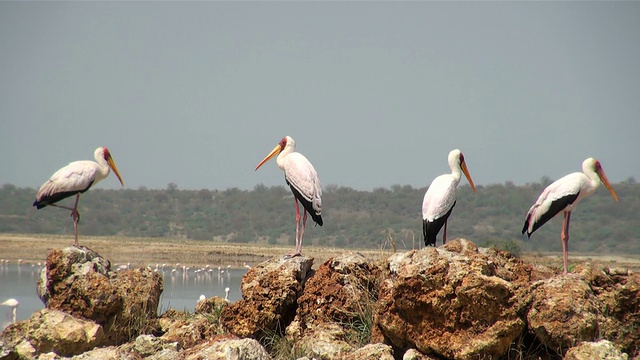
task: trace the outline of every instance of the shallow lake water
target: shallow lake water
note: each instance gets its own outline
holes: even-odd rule
[[[241,299],[240,288],[241,279],[248,269],[216,268],[184,268],[180,266],[176,268],[165,266],[164,271],[160,265],[157,270],[164,275],[164,290],[161,296],[158,311],[159,315],[171,308],[181,311],[193,312],[200,295],[204,295],[208,298],[214,296],[225,297],[225,287],[230,289],[228,299],[232,302]],[[37,295],[37,282],[41,270],[44,264],[18,264],[15,260],[7,263],[3,260],[0,264],[0,304],[11,297],[20,302],[16,314],[16,321],[28,319],[32,313],[44,308],[44,304]],[[5,328],[12,320],[12,309],[6,306],[0,306],[0,330]]]

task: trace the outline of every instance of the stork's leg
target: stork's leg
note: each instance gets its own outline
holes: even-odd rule
[[[302,246],[303,242],[304,235],[306,226],[307,218],[308,215],[306,211],[304,211],[303,219],[302,223],[302,227],[299,240],[299,244],[297,244],[296,251],[297,255],[301,255]]]
[[[74,207],[71,215],[73,219],[74,223],[74,227],[75,241],[74,245],[79,247],[78,238],[78,226],[79,218],[80,218],[78,210],[77,212],[78,201],[79,203],[80,194],[78,193],[76,197],[76,199]]]
[[[301,218],[298,201],[294,196],[295,205],[296,213],[296,241],[295,250],[287,256],[290,257],[294,257],[300,254],[298,250],[299,243],[301,242],[300,237],[300,222]]]
[[[79,247],[78,242],[78,238],[77,225],[79,221],[80,217],[80,215],[77,209],[78,204],[80,196],[79,192],[76,196],[76,199],[74,207],[72,208],[66,206],[55,204],[49,204],[49,206],[52,206],[69,210],[71,212],[70,216],[73,218],[74,226],[74,234],[75,240],[74,245]]]
[[[443,245],[446,244],[446,238],[447,228],[448,220],[449,219],[445,220],[444,228],[443,239]],[[435,248],[435,243],[434,246]]]
[[[561,235],[562,242],[563,258],[563,262],[564,274],[567,274],[568,252],[569,232],[569,228],[570,218],[571,212],[564,212]]]

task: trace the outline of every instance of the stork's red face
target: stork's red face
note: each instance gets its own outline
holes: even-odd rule
[[[284,137],[279,143],[279,145],[281,149],[281,152],[286,147],[287,143],[287,137]]]

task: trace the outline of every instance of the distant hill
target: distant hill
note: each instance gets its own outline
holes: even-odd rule
[[[136,189],[104,190],[96,187],[83,195],[80,202],[80,234],[101,236],[182,237],[200,240],[217,240],[239,243],[293,244],[295,231],[294,206],[291,192],[283,186],[269,187],[258,185],[252,190],[231,189],[223,190],[179,190],[174,183],[162,190]],[[304,243],[347,248],[390,248],[393,242],[398,249],[418,248],[422,242],[421,205],[425,190],[399,185],[365,192],[335,185],[324,187],[323,200],[324,227],[315,226],[309,221]],[[493,245],[512,251],[561,251],[560,235],[561,217],[557,217],[535,232],[530,240],[520,234],[526,212],[542,190],[543,184],[529,184],[521,187],[506,183],[478,187],[477,192],[473,194],[468,185],[460,185],[457,204],[449,221],[448,234],[449,238],[466,237],[481,246]],[[616,204],[604,187],[580,204],[571,217],[570,252],[581,252],[640,254],[640,185],[632,182],[613,185],[621,200]],[[36,209],[32,207],[36,190],[5,184],[0,190],[0,233],[32,233],[73,234],[73,225],[68,211],[54,208]]]

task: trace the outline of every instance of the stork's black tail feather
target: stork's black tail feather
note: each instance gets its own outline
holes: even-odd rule
[[[305,210],[306,211],[310,214],[312,218],[315,223],[321,226],[323,225],[323,220],[321,216],[321,213],[316,213],[311,202],[304,198],[299,191],[289,184],[293,194],[296,199],[298,199],[303,206]]]

